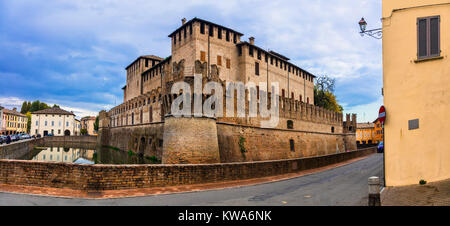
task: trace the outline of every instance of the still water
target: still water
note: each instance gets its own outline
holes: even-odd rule
[[[67,163],[90,164],[154,164],[159,162],[154,159],[147,156],[140,156],[135,154],[103,147],[99,147],[94,149],[84,148],[62,147],[46,147],[44,148],[40,148],[34,149],[28,153],[24,156],[19,159],[24,160],[30,160],[44,162],[62,162]]]

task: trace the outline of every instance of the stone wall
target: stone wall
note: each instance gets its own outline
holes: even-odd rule
[[[15,160],[0,160],[0,183],[4,184],[47,187],[65,188],[94,191],[142,188],[209,183],[265,177],[297,172],[329,165],[355,158],[369,155],[376,152],[375,148],[361,150],[317,157],[285,160],[238,163],[204,164],[169,165],[89,165],[65,163],[50,163]]]
[[[219,122],[217,125],[220,154],[221,163],[228,162],[259,161],[285,159],[291,159],[339,153],[347,151],[356,150],[355,138],[354,134],[331,133],[284,129],[271,129],[249,126],[245,126]]]
[[[141,154],[147,156],[155,156],[159,159],[162,159],[163,131],[164,133],[164,123],[160,122],[155,123],[149,123],[131,126],[123,126],[111,128],[101,128],[99,133],[98,142],[100,145],[116,147],[124,151],[130,150],[136,153]]]

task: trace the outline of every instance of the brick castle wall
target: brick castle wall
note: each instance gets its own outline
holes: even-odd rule
[[[170,165],[88,165],[64,163],[51,163],[15,160],[0,160],[0,183],[4,184],[49,187],[96,191],[158,187],[219,182],[264,177],[292,173],[324,166],[371,154],[376,152],[376,148],[370,148],[361,150],[317,157],[286,160],[238,163],[204,164]]]

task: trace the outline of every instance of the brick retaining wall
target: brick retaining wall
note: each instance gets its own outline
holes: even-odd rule
[[[50,163],[15,160],[0,160],[0,183],[5,184],[65,188],[94,191],[103,190],[114,190],[182,185],[208,183],[264,177],[292,173],[325,166],[368,155],[376,152],[376,148],[370,148],[355,151],[323,156],[297,159],[255,162],[237,163],[205,164],[171,165],[83,165],[67,163]]]

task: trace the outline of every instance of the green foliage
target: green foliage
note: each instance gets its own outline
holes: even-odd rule
[[[80,130],[81,135],[87,135],[88,133],[87,129],[83,128]]]
[[[152,162],[150,163],[157,164],[161,163],[161,159],[160,161],[156,156],[145,156],[145,160],[146,159],[150,161]]]
[[[95,151],[95,153],[93,153],[93,159],[95,164],[98,164],[98,155]]]
[[[27,133],[30,133],[31,127],[31,112],[27,112],[26,114],[27,118]]]
[[[335,112],[342,113],[343,109],[343,107],[342,106],[338,104],[336,97],[333,92],[334,92],[335,84],[335,79],[329,78],[329,77],[325,75],[318,78],[317,77],[316,83],[314,87],[314,101],[315,105]]]
[[[97,131],[98,131],[99,123],[99,116],[97,116],[94,124],[94,130]]]
[[[240,150],[242,154],[246,153],[247,151],[245,147],[245,143],[246,139],[244,137],[240,136],[239,139],[239,144]]]
[[[134,155],[134,153],[131,149],[130,151],[129,149],[128,154],[130,157]]]
[[[420,185],[424,185],[428,182],[422,179],[419,181],[419,182]]]

